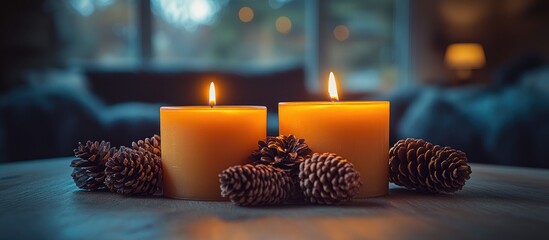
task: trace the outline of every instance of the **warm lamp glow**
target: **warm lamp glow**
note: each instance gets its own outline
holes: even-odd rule
[[[483,49],[481,45],[476,43],[460,43],[449,45],[446,51],[445,58],[445,62],[447,66],[453,69],[464,70],[468,70],[482,68],[485,64],[485,55]]]
[[[337,88],[334,75],[333,76],[333,72],[330,72],[329,77],[328,90],[330,97],[332,101],[339,101],[338,93],[337,92]]]
[[[216,98],[215,87],[213,82],[211,82],[209,92],[209,103],[212,108],[213,108],[214,105],[216,105]]]

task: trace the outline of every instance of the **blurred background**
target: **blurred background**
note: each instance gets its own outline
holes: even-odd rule
[[[391,145],[399,138],[414,137],[464,150],[473,162],[549,168],[549,157],[544,154],[549,137],[549,0],[535,0],[293,0],[20,0],[2,2],[0,9],[0,57],[0,163],[70,155],[79,141],[106,139],[116,146],[126,145],[159,132],[159,107],[163,105],[206,105],[208,84],[215,80],[219,104],[266,105],[269,110],[268,134],[277,136],[277,102],[284,101],[328,100],[327,81],[330,70],[336,74],[342,100],[391,100]]]

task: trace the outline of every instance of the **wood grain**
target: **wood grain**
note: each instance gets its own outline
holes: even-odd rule
[[[228,202],[208,202],[177,200],[158,197],[127,197],[106,192],[85,192],[77,189],[71,179],[70,158],[62,158],[0,165],[0,239],[188,239],[355,239],[359,238],[376,239],[432,239],[549,239],[549,171],[533,169],[472,164],[473,173],[464,190],[454,194],[426,195],[391,186],[390,196],[355,201],[343,206],[329,206],[287,205],[275,207],[251,208],[237,207]]]

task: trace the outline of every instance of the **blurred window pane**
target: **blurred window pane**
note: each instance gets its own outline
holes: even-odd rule
[[[329,0],[324,1],[308,0],[276,0],[254,1],[201,0],[50,0],[56,12],[60,39],[59,54],[61,59],[72,65],[110,67],[130,66],[173,67],[202,70],[222,69],[231,71],[248,70],[261,70],[293,66],[304,66],[310,74],[307,84],[313,91],[321,91],[324,87],[322,82],[327,79],[327,71],[334,71],[342,90],[348,92],[365,92],[390,90],[397,84],[397,77],[401,79],[407,75],[402,69],[407,68],[407,28],[402,26],[404,12],[409,11],[400,7],[409,0]],[[138,9],[142,6],[151,6],[145,9]],[[139,35],[139,28],[144,32]]]
[[[161,65],[173,65],[204,68],[268,68],[296,64],[303,65],[304,57],[304,1],[296,0],[244,1],[202,0],[152,0],[151,5],[153,12],[153,63]]]
[[[139,49],[137,35],[137,22],[136,6],[138,1],[130,0],[65,0],[61,1],[52,1],[52,5],[57,17],[56,21],[58,26],[61,45],[59,54],[61,59],[65,60],[68,65],[96,65],[106,67],[127,66],[131,66],[135,64],[139,61],[138,56]]]
[[[321,49],[320,56],[327,59],[324,63],[327,67],[335,72],[340,80],[342,88],[349,92],[356,91],[374,91],[391,89],[395,83],[397,70],[395,59],[395,47],[394,30],[396,25],[395,20],[395,1],[369,0],[358,1],[352,0],[331,0],[327,6],[328,21],[323,28],[323,36],[327,38],[326,47]],[[321,72],[326,70],[321,68]]]

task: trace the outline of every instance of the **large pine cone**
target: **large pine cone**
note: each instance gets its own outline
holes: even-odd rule
[[[259,164],[270,165],[282,169],[291,174],[296,174],[299,170],[299,164],[312,154],[311,150],[305,142],[305,140],[297,138],[293,135],[286,136],[282,135],[276,137],[267,137],[266,141],[258,141],[258,149],[253,152],[250,157],[250,161],[255,164]]]
[[[160,157],[161,157],[161,139],[159,135],[155,134],[150,138],[146,138],[143,140],[139,140],[136,142],[132,142],[132,147],[134,150],[138,150],[142,148]]]
[[[465,183],[470,177],[471,169],[467,162],[467,158],[464,152],[447,147],[442,147],[430,143],[420,139],[413,139],[409,138],[404,140],[400,140],[390,149],[389,168],[389,177],[390,181],[398,185],[424,192],[436,193],[441,192],[454,192],[462,189]]]
[[[159,157],[152,153],[142,148],[136,150],[126,147],[122,147],[107,161],[105,172],[106,174],[105,183],[111,191],[123,194],[140,195],[151,195],[160,190],[162,182],[161,162]]]
[[[87,141],[85,145],[81,143],[73,151],[76,158],[71,162],[70,166],[74,168],[71,176],[78,187],[87,190],[101,190],[106,188],[104,183],[105,175],[104,171],[106,162],[113,154],[116,148],[111,148],[109,142]]]
[[[337,204],[351,199],[357,194],[362,184],[359,172],[355,170],[353,165],[345,159],[333,153],[325,153],[321,154],[315,153],[312,156],[300,164],[300,169],[299,176],[300,186],[306,201],[315,204]]]
[[[287,173],[280,169],[265,165],[255,165],[247,164],[243,166],[239,165],[227,168],[219,174],[221,193],[222,197],[228,197],[235,204],[243,206],[270,205],[282,203],[288,199],[292,191],[291,179]]]

